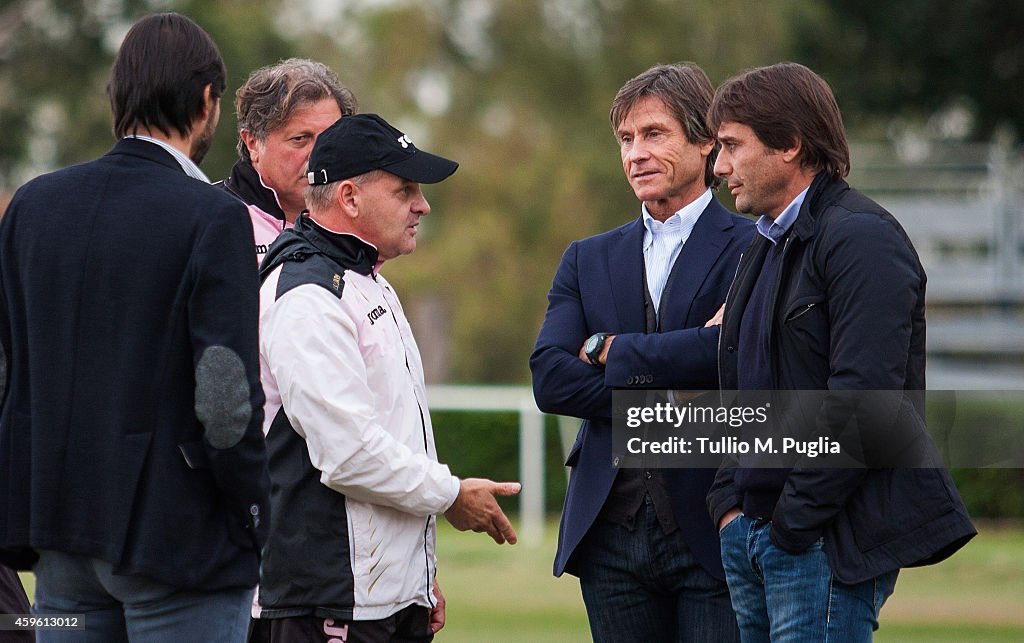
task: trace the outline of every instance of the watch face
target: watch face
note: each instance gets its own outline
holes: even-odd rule
[[[585,352],[590,353],[594,351],[597,346],[599,340],[597,335],[593,335],[587,339],[585,347]]]

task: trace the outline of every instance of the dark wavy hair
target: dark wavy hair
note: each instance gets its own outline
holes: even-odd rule
[[[113,130],[116,137],[121,138],[142,129],[158,130],[169,136],[175,131],[184,137],[190,133],[194,120],[203,108],[204,90],[210,85],[212,98],[219,99],[225,90],[226,68],[217,46],[206,32],[189,18],[176,13],[161,13],[142,18],[130,28],[116,56],[107,88],[113,114]]]
[[[689,142],[698,145],[717,140],[714,131],[708,127],[706,116],[714,91],[706,73],[693,62],[684,62],[673,64],[663,64],[655,66],[628,81],[618,92],[613,100],[610,116],[613,131],[619,127],[630,111],[638,102],[649,96],[657,97],[665,104],[679,122]],[[705,186],[716,187],[720,183],[713,170],[719,147],[717,142],[708,157],[705,169]]]
[[[334,98],[343,117],[355,114],[358,105],[355,96],[326,65],[312,60],[293,58],[255,70],[235,93],[235,104],[239,131],[248,131],[261,143],[265,141],[268,134],[280,127],[289,120],[296,109],[324,99]],[[249,150],[240,138],[236,147],[241,159],[250,161]]]
[[[829,86],[821,77],[806,67],[797,63],[786,62],[747,71],[725,81],[717,90],[708,113],[708,124],[716,133],[723,122],[734,122],[749,126],[766,147],[777,150],[793,148],[798,138],[801,142],[800,162],[802,166],[817,171],[825,171],[835,179],[847,176],[850,169],[850,153],[839,107]]]

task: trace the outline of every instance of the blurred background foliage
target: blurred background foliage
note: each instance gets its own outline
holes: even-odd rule
[[[987,140],[996,135],[1018,141],[1024,115],[1024,3],[993,0],[908,0],[894,5],[876,0],[770,0],[754,4],[738,0],[415,0],[279,0],[255,3],[238,0],[0,0],[0,196],[39,173],[101,155],[113,143],[105,87],[112,56],[133,19],[152,11],[175,10],[192,17],[213,35],[227,62],[229,78],[221,125],[204,168],[213,179],[224,177],[233,161],[236,125],[230,104],[235,90],[252,69],[292,55],[316,58],[330,65],[358,97],[361,111],[379,112],[405,130],[420,146],[457,159],[462,167],[450,181],[426,189],[434,211],[424,222],[418,253],[385,268],[407,303],[432,382],[523,383],[529,380],[527,359],[545,310],[545,295],[560,255],[570,241],[624,223],[638,214],[638,206],[623,176],[607,117],[613,93],[629,78],[658,62],[696,60],[716,83],[745,68],[796,59],[820,72],[834,87],[853,139],[892,137],[909,128],[967,140]]]

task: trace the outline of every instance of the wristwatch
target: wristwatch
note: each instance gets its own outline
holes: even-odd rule
[[[586,341],[584,345],[584,352],[592,365],[600,365],[599,358],[605,344],[606,339],[611,333],[599,332],[590,336]]]

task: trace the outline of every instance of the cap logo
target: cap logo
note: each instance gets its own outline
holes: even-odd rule
[[[404,134],[396,140],[403,148],[408,148],[412,143],[412,142],[407,135]]]
[[[316,176],[316,172],[310,170],[307,174],[307,181],[309,185],[317,185]],[[323,184],[329,183],[326,169],[321,169],[320,172],[323,176]]]

